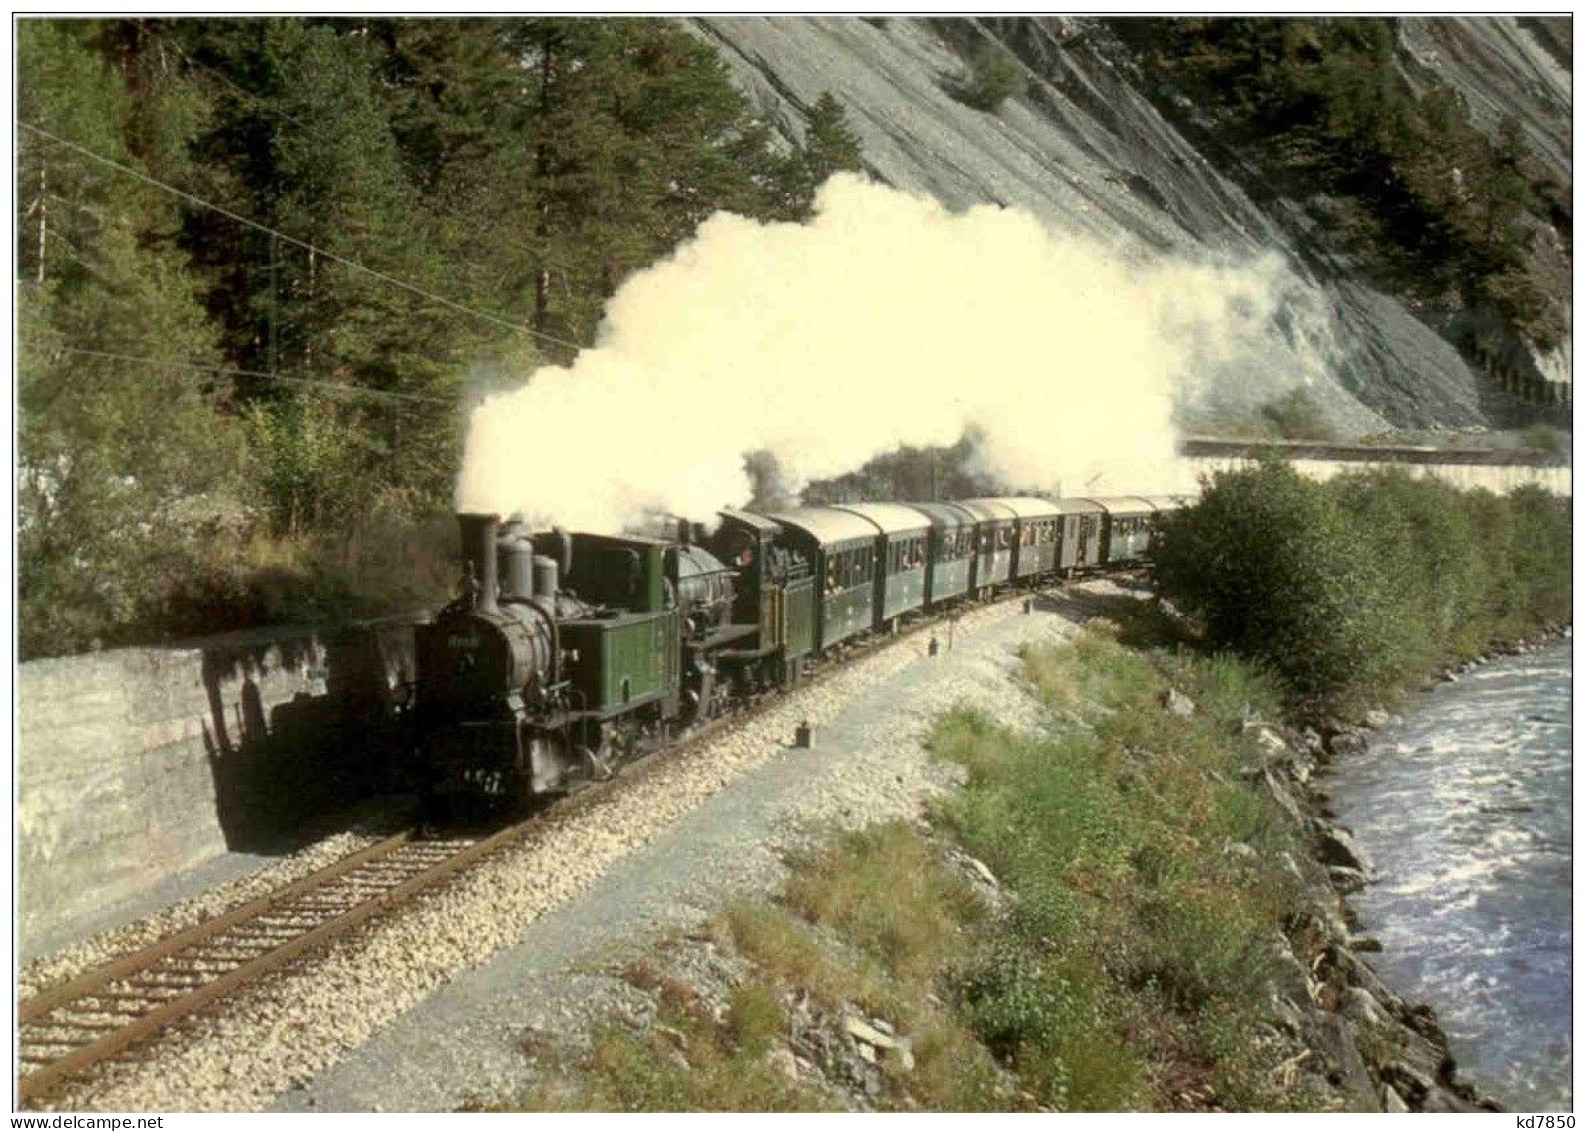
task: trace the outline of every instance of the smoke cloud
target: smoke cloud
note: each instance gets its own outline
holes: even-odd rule
[[[659,511],[708,522],[720,507],[743,505],[753,492],[745,454],[765,453],[793,486],[845,473],[898,446],[947,446],[971,434],[981,467],[1011,490],[1101,494],[1179,491],[1192,483],[1175,455],[1174,406],[1218,365],[1245,365],[1278,335],[1269,262],[1237,268],[1173,261],[1138,264],[1091,240],[1052,232],[1027,212],[984,205],[957,215],[930,201],[841,174],[824,187],[808,224],[763,223],[718,213],[672,256],[628,280],[609,303],[598,342],[567,367],[542,367],[518,389],[489,396],[471,414],[457,506],[608,532]]]

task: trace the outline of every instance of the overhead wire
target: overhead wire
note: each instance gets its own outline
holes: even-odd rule
[[[376,389],[364,386],[230,367],[216,366],[177,360],[135,356],[108,351],[61,345],[53,346],[53,352],[152,366],[187,369],[231,376],[250,377],[300,386],[325,389],[342,395],[367,396],[391,400],[449,405],[450,401],[436,397]]]

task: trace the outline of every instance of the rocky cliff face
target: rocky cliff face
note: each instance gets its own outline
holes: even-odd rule
[[[828,90],[843,102],[871,175],[898,188],[932,195],[954,209],[987,202],[1026,208],[1062,229],[1090,235],[1134,260],[1163,255],[1252,265],[1277,302],[1276,315],[1258,350],[1216,360],[1207,382],[1182,398],[1184,424],[1204,428],[1246,416],[1302,384],[1340,434],[1351,436],[1400,429],[1479,429],[1521,426],[1538,414],[1470,368],[1449,341],[1456,327],[1437,326],[1362,280],[1291,201],[1255,202],[1212,159],[1159,114],[1146,95],[1152,85],[1129,52],[1096,20],[1057,17],[1037,19],[704,18],[692,22],[694,31],[715,46],[761,115],[791,141],[801,138],[809,109]],[[1402,65],[1414,83],[1438,79],[1464,93],[1478,125],[1494,129],[1504,112],[1518,117],[1545,161],[1569,183],[1571,92],[1566,21],[1463,19],[1406,21],[1399,36]],[[1026,73],[1027,91],[990,113],[955,98],[973,48],[993,40],[1010,50]],[[1531,359],[1516,345],[1522,365],[1566,373],[1568,353]]]

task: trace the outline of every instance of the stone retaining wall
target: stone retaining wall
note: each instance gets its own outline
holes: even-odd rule
[[[281,846],[288,830],[370,791],[391,753],[393,689],[412,674],[412,624],[421,618],[409,615],[337,630],[277,629],[23,663],[18,670],[19,742],[16,765],[18,925],[21,946],[59,926],[146,891],[170,874],[230,850],[270,851]]]

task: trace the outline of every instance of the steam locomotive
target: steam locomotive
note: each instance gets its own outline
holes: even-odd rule
[[[1051,499],[1000,497],[925,503],[861,503],[761,513],[725,509],[714,532],[683,523],[673,539],[530,531],[490,514],[459,515],[464,565],[460,595],[417,631],[415,684],[410,719],[422,790],[432,808],[448,814],[483,806],[519,809],[595,778],[678,730],[773,688],[797,683],[813,663],[867,635],[892,632],[906,616],[1081,572],[1139,564],[1150,552],[1158,515],[1181,504],[1173,498]]]

